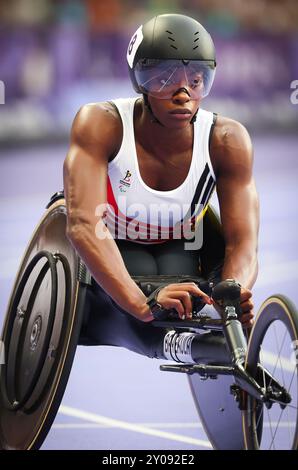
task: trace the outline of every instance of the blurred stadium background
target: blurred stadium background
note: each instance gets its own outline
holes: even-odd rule
[[[138,25],[158,13],[173,12],[192,15],[204,24],[215,39],[218,62],[217,74],[211,94],[203,103],[203,107],[239,120],[249,128],[255,147],[255,173],[261,201],[260,274],[254,290],[255,311],[266,297],[276,291],[286,293],[298,304],[297,283],[298,279],[297,238],[298,224],[297,187],[298,105],[291,101],[291,83],[298,79],[298,0],[19,0],[0,0],[0,80],[5,86],[5,104],[0,105],[0,327],[2,322],[20,258],[51,194],[62,188],[62,165],[67,149],[71,124],[75,114],[84,103],[134,95],[126,70],[126,51],[128,40]],[[79,348],[63,402],[67,405],[96,413],[96,425],[88,419],[84,422],[61,409],[43,448],[58,449],[176,449],[210,448],[200,424],[183,374],[161,374],[157,362],[117,348],[102,348],[97,355],[93,348]],[[114,419],[147,424],[155,429],[170,429],[175,433],[165,441],[156,430],[156,437],[136,432],[126,432],[122,424],[106,426],[106,415]],[[122,367],[115,372],[118,363]]]
[[[61,139],[67,138],[72,120],[79,107],[86,102],[100,101],[116,97],[134,95],[127,77],[125,55],[128,40],[138,25],[158,13],[174,12],[192,15],[201,21],[214,37],[217,49],[218,63],[217,75],[211,97],[204,103],[205,107],[240,120],[252,130],[294,130],[297,123],[297,108],[290,103],[290,82],[298,77],[298,15],[297,0],[170,0],[9,0],[0,0],[0,51],[0,78],[5,84],[5,106],[0,107],[0,143]]]

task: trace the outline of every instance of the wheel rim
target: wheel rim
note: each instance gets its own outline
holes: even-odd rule
[[[17,276],[8,308],[1,339],[5,345],[6,364],[0,366],[0,449],[26,449],[39,448],[47,434],[59,407],[71,367],[79,334],[83,309],[85,288],[81,287],[77,281],[78,265],[78,258],[65,235],[66,213],[64,201],[57,201],[48,210],[34,233],[26,251]],[[20,322],[17,318],[19,312]]]
[[[263,305],[258,316],[249,342],[246,367],[253,376],[257,377],[257,366],[258,362],[284,387],[291,396],[291,401],[285,408],[276,402],[269,407],[248,396],[248,410],[244,412],[244,434],[247,448],[253,448],[263,450],[297,449],[298,434],[297,427],[298,399],[297,358],[295,352],[297,345],[297,313],[295,307],[285,298],[276,296],[268,299]],[[264,383],[277,391],[273,379],[266,380],[265,372],[259,370],[258,374],[259,382],[263,387]],[[257,433],[258,425],[262,418],[263,422],[261,437]]]

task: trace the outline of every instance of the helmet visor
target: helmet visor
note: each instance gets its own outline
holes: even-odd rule
[[[170,60],[140,59],[135,67],[135,77],[141,92],[145,93],[160,99],[170,99],[176,92],[182,88],[186,89],[191,99],[196,100],[207,96],[211,88],[215,74],[215,67],[213,61],[181,60]]]

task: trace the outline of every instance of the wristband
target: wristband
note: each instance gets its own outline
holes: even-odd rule
[[[163,308],[163,307],[157,300],[157,296],[159,292],[164,286],[160,286],[160,287],[154,290],[148,297],[146,303],[149,306],[151,313],[155,320],[161,320],[165,319],[168,315],[168,310]]]

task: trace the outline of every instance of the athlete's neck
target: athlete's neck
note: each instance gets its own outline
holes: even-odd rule
[[[190,124],[185,127],[179,129],[166,127],[157,122],[155,122],[152,114],[144,104],[143,100],[138,100],[135,106],[134,119],[134,123],[135,135],[139,142],[144,148],[149,149],[163,158],[169,158],[172,153],[176,154],[192,148],[193,142],[193,124]]]

